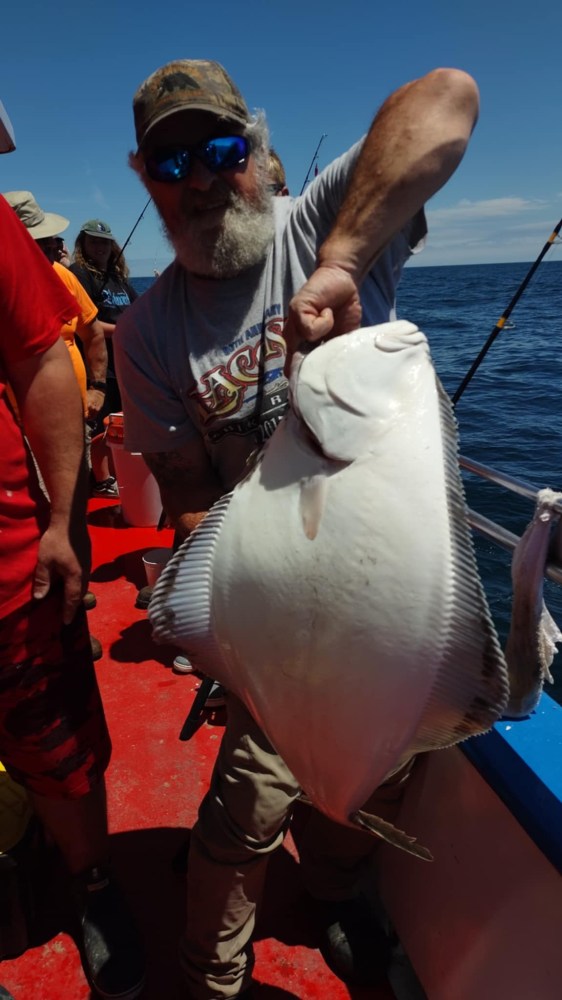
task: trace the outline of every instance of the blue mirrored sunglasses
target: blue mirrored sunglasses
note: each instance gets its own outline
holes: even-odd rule
[[[189,148],[183,147],[158,151],[145,158],[145,168],[150,178],[158,182],[169,183],[179,182],[188,176],[191,169],[194,157],[204,164],[210,172],[215,173],[235,168],[246,160],[250,151],[250,145],[248,139],[242,136],[225,136],[207,140]]]

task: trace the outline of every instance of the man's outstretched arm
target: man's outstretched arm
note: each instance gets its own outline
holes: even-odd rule
[[[425,76],[403,86],[387,99],[377,114],[366,138],[344,199],[332,230],[319,251],[316,270],[290,303],[285,335],[289,356],[302,340],[315,341],[358,328],[361,318],[359,287],[368,270],[391,240],[440,188],[446,183],[461,161],[478,117],[479,100],[476,82],[462,70],[437,69]]]

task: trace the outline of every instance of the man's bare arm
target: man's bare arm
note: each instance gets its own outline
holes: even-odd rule
[[[63,577],[65,586],[64,620],[67,624],[72,618],[87,586],[90,564],[90,548],[86,524],[87,484],[87,470],[84,458],[84,422],[80,393],[68,351],[63,341],[59,340],[45,352],[9,366],[8,376],[15,394],[24,428],[47,488],[51,504],[50,524],[40,543],[33,596],[40,598],[47,594],[55,576]]]
[[[366,273],[386,246],[403,227],[446,182],[460,163],[478,116],[478,89],[473,79],[461,70],[438,69],[402,87],[387,99],[376,116],[366,138],[345,197],[332,230],[319,251],[317,269],[291,302],[285,332],[290,354],[302,340],[314,341],[352,330],[360,325],[361,315],[358,289]]]
[[[105,321],[98,320],[102,328],[104,333],[104,337],[107,339],[111,339],[115,331],[116,323],[109,323]]]
[[[163,507],[177,529],[183,537],[187,537],[205,515],[214,502],[225,492],[212,466],[201,439],[195,439],[181,449],[160,453],[143,453],[143,457],[158,482]]]
[[[84,346],[84,352],[89,379],[105,382],[107,374],[107,350],[103,325],[97,318],[90,323],[85,325],[78,332]],[[95,389],[88,389],[87,396],[87,417],[91,419],[97,416],[103,406],[105,399],[105,393]]]

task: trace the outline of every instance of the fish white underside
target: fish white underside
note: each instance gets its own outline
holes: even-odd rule
[[[243,700],[314,804],[340,823],[364,823],[359,811],[378,785],[415,752],[449,745],[488,728],[501,715],[507,700],[506,668],[477,571],[458,466],[456,429],[450,403],[435,375],[424,335],[410,323],[398,322],[361,330],[328,342],[306,356],[291,378],[292,408],[275,431],[252,473],[215,507],[164,570],[148,611],[157,636],[182,646],[196,667],[222,682]],[[425,857],[408,839],[372,816],[371,831]]]

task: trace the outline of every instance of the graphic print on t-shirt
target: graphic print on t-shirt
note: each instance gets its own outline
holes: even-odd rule
[[[273,432],[287,408],[288,384],[283,372],[286,351],[283,336],[284,321],[279,304],[266,310],[270,318],[263,324],[255,324],[225,348],[225,360],[203,374],[190,394],[197,406],[201,428],[205,437],[214,445],[230,434],[255,436],[257,445],[262,444]]]
[[[116,309],[120,312],[132,303],[126,290],[122,289],[115,290],[105,287],[102,291],[100,309]]]

